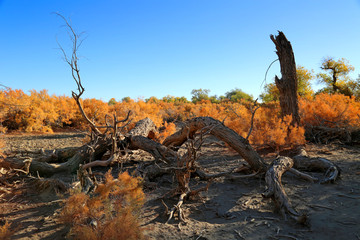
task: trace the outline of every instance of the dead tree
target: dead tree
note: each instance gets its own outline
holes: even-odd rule
[[[300,125],[300,119],[298,103],[298,97],[297,93],[298,85],[296,70],[296,65],[294,56],[291,44],[287,39],[283,33],[280,30],[277,36],[270,35],[271,40],[272,40],[276,47],[276,52],[278,56],[280,63],[282,77],[280,79],[275,75],[275,82],[280,94],[280,101],[281,113],[283,117],[287,115],[292,115],[293,119],[293,124]]]

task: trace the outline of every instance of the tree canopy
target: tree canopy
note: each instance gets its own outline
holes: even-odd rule
[[[195,103],[199,102],[203,100],[210,100],[210,98],[208,94],[209,94],[210,90],[209,89],[205,89],[199,88],[201,89],[193,89],[191,92],[192,97],[191,99],[193,103]]]
[[[356,86],[357,85],[355,81],[350,79],[348,75],[350,72],[354,71],[354,67],[344,58],[339,59],[336,61],[333,57],[328,57],[323,59],[320,68],[324,71],[316,75],[320,82],[325,84],[324,88],[319,91],[324,92],[332,94],[333,93],[340,93],[349,96],[355,95],[354,91]]]
[[[240,89],[236,88],[228,92],[226,92],[225,97],[231,101],[234,102],[238,102],[242,100],[253,101],[253,96],[246,93]]]

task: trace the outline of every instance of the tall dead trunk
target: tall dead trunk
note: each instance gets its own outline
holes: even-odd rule
[[[279,90],[280,94],[280,101],[281,113],[283,117],[287,115],[292,115],[294,125],[299,125],[300,121],[299,109],[298,104],[298,97],[297,93],[298,85],[296,70],[296,65],[294,56],[291,44],[287,39],[283,33],[284,32],[279,31],[279,34],[275,37],[272,35],[270,35],[271,40],[273,41],[276,47],[276,52],[280,61],[281,71],[282,76],[280,80],[276,75],[275,80],[276,85]]]

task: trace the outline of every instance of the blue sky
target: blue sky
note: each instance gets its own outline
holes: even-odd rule
[[[159,98],[167,95],[191,97],[190,90],[201,88],[211,90],[210,95],[223,95],[231,89],[238,88],[256,97],[262,92],[261,84],[268,66],[276,58],[275,47],[268,36],[282,30],[292,44],[297,64],[319,72],[320,63],[323,57],[346,58],[356,68],[351,77],[356,78],[360,72],[360,0],[335,1],[331,0],[277,0],[255,0],[251,1],[231,0],[86,0],[0,0],[0,83],[15,89],[19,88],[25,91],[48,89],[50,94],[70,95],[75,86],[70,70],[64,62],[58,49],[56,39],[67,49],[70,45],[62,20],[51,12],[58,12],[70,19],[73,27],[79,32],[85,31],[86,38],[79,52],[81,76],[86,90],[84,97],[101,99],[106,101],[113,97],[118,100],[128,96],[132,98],[155,96]],[[279,74],[279,64],[275,63],[268,74],[267,82],[272,82],[275,74]]]

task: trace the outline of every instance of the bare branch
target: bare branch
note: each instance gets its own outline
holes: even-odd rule
[[[71,69],[71,73],[74,80],[76,82],[78,93],[72,92],[72,95],[76,102],[82,115],[88,123],[95,134],[99,135],[101,134],[100,130],[96,127],[95,123],[89,119],[83,108],[80,98],[86,89],[82,85],[79,67],[78,66],[78,59],[77,52],[83,41],[84,40],[79,40],[82,34],[76,34],[75,30],[73,29],[71,25],[65,17],[59,13],[54,13],[64,21],[66,26],[70,32],[69,33],[70,40],[72,41],[72,46],[71,57],[69,57],[64,49],[58,41],[57,41],[59,48],[63,55],[65,62],[69,65]]]
[[[247,142],[252,132],[253,128],[254,121],[254,117],[256,112],[260,107],[261,106],[257,106],[257,100],[258,100],[257,98],[254,102],[252,107],[250,107],[251,112],[252,114],[251,121],[251,125],[247,136],[246,138]]]

